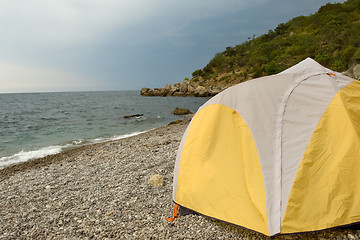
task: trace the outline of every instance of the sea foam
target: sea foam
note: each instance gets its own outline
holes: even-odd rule
[[[145,131],[139,131],[127,134],[113,136],[111,137],[104,137],[96,138],[88,141],[80,140],[75,140],[62,145],[49,146],[40,148],[40,149],[28,151],[23,150],[11,156],[5,157],[0,158],[0,169],[6,168],[11,165],[22,163],[31,160],[44,157],[50,155],[56,154],[69,149],[86,145],[100,143],[109,141],[113,141],[138,135],[146,132],[151,130],[147,130]]]
[[[0,158],[0,169],[2,169],[8,166],[25,162],[33,159],[45,157],[45,156],[60,153],[65,146],[61,146],[57,145],[58,146],[49,146],[41,148],[37,150],[27,151],[22,150],[19,152],[11,156],[5,157]]]

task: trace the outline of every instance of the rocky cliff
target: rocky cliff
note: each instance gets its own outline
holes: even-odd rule
[[[148,88],[142,88],[140,92],[141,96],[178,96],[182,97],[187,96],[206,97],[215,95],[223,90],[229,86],[220,86],[222,85],[214,86],[202,86],[198,83],[190,80],[185,80],[181,83],[176,83],[171,86],[170,84],[166,84],[163,88],[156,88],[152,89]]]
[[[183,97],[188,96],[203,97],[207,97],[214,96],[225,89],[229,87],[237,84],[244,81],[244,79],[242,79],[228,83],[221,82],[217,81],[195,81],[194,78],[190,80],[185,80],[181,83],[176,83],[171,86],[168,82],[163,88],[157,88],[151,89],[146,87],[141,89],[140,94],[143,96],[176,96]],[[348,76],[358,80],[360,79],[360,63],[352,67],[343,73]]]
[[[227,47],[223,52],[217,53],[204,68],[195,70],[192,74],[192,80],[185,79],[183,83],[177,83],[172,86],[168,84],[163,88],[157,88],[153,89],[143,88],[140,93],[145,96],[212,96],[231,86],[251,79],[278,73],[310,57],[325,67],[337,72],[344,72],[355,79],[359,79],[360,49],[359,35],[360,29],[360,0],[348,0],[343,3],[328,3],[320,8],[317,12],[308,16],[298,16],[285,23],[281,23],[275,28],[260,36],[256,37],[237,45]]]

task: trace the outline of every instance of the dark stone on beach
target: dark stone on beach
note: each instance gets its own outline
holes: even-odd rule
[[[135,115],[129,115],[123,117],[125,118],[131,118],[143,116],[143,114],[133,114]]]
[[[167,125],[170,125],[179,124],[183,122],[182,120],[176,120],[171,122]]]
[[[192,114],[192,112],[188,109],[180,108],[176,108],[173,112],[174,115],[183,115]]]

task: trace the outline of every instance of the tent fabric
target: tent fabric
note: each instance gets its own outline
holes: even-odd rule
[[[242,225],[250,220],[246,219],[250,216],[251,222],[249,227],[261,231],[267,231],[265,199],[265,193],[260,164],[255,144],[248,127],[244,121],[238,113],[233,113],[233,109],[223,105],[217,104],[213,104],[202,109],[195,117],[194,124],[187,134],[188,139],[185,143],[182,154],[184,158],[193,158],[197,161],[185,161],[180,163],[181,172],[179,172],[178,181],[182,183],[177,190],[177,198],[182,199],[182,203],[189,208],[201,213],[206,212],[208,216],[219,218]],[[231,205],[234,212],[246,211],[246,214],[229,214],[229,211],[222,211],[227,208]],[[216,121],[206,121],[207,117]],[[213,199],[216,199],[217,204],[213,205]],[[247,159],[258,159],[255,161],[247,161]],[[245,209],[241,209],[244,205],[249,206]],[[208,188],[204,188],[203,185],[208,185]],[[222,139],[221,143],[216,139]]]
[[[360,221],[360,180],[356,173],[360,162],[360,82],[335,72],[322,66],[309,57],[298,64],[278,74],[256,79],[233,86],[212,98],[199,108],[185,132],[179,147],[175,164],[173,188],[173,201],[182,206],[207,216],[231,223],[271,236],[278,234],[312,231],[349,224]]]
[[[351,86],[345,88],[336,95],[323,115],[312,136],[299,166],[286,208],[285,214],[281,231],[284,233],[290,233],[293,231],[305,231],[323,229],[360,221],[360,179],[358,174],[360,166],[360,143],[359,132],[360,128],[354,128],[352,118],[358,117],[357,123],[360,118],[360,108],[359,101],[351,97],[349,102],[342,100],[342,96],[349,96],[349,92],[356,84],[359,91],[360,87],[359,81],[349,85]],[[357,110],[357,112],[348,113],[346,109],[349,108]],[[298,199],[302,199],[300,205]]]

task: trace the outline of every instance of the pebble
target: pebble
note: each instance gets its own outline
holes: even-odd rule
[[[153,187],[160,187],[164,185],[164,177],[158,174],[154,174],[156,175],[152,175],[148,181],[148,184]]]
[[[349,233],[348,232],[347,237],[350,239],[356,239],[355,236]]]
[[[174,164],[181,138],[186,129],[187,124],[174,124],[128,138],[110,142],[86,146],[12,167],[0,170],[0,187],[2,191],[0,195],[0,239],[186,239],[270,239],[261,234],[199,215],[187,215],[173,222],[166,221],[165,217],[172,217],[172,183]],[[299,234],[284,236],[277,236],[277,240],[294,239],[358,239],[360,231],[347,229],[333,229],[314,233]],[[150,186],[147,181],[154,175],[162,176],[163,182],[157,187]]]

